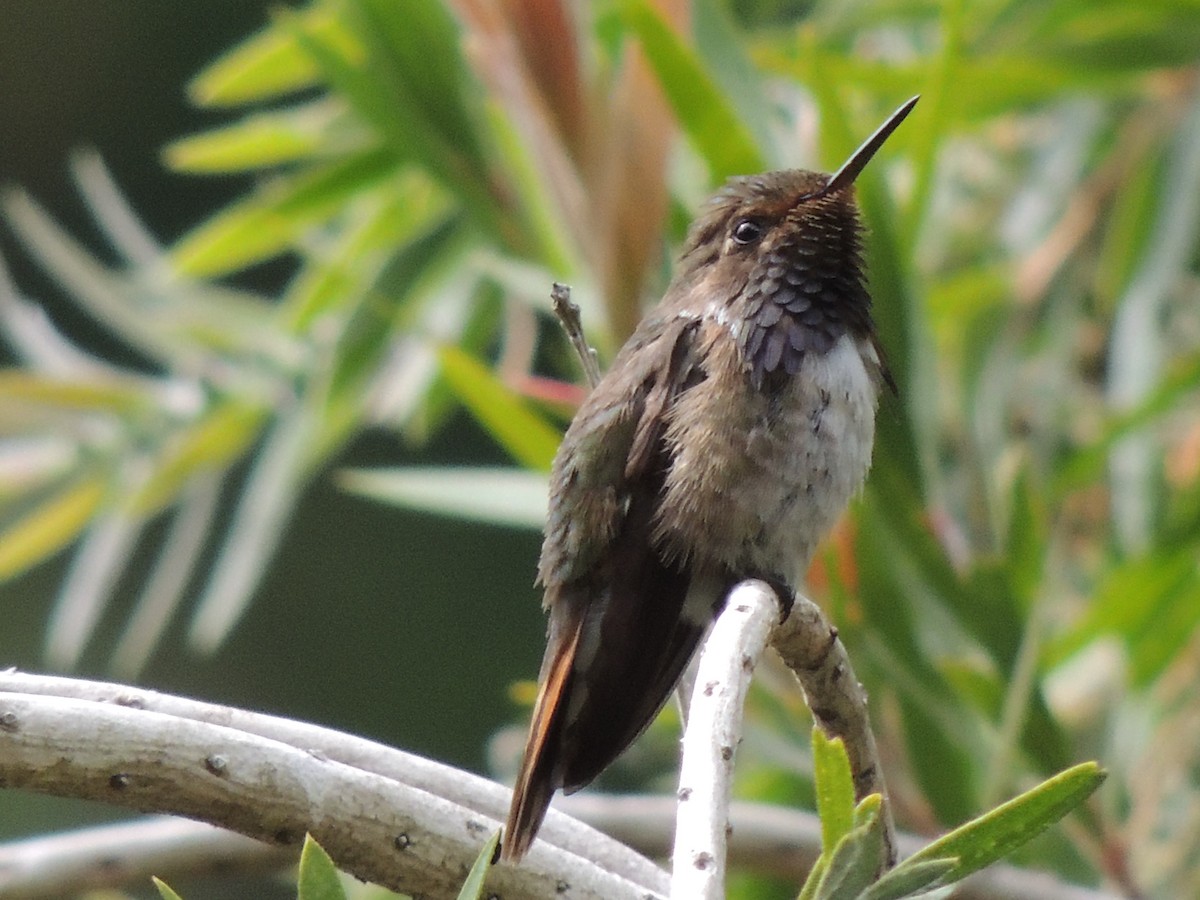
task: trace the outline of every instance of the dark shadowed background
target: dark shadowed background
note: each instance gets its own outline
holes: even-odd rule
[[[141,680],[145,686],[308,720],[370,737],[480,771],[488,735],[514,714],[505,692],[511,680],[534,675],[542,641],[542,621],[532,581],[539,537],[396,511],[338,493],[324,472],[312,483],[258,597],[226,646],[207,659],[185,647],[181,617]],[[164,3],[140,0],[5,0],[0,27],[0,183],[27,189],[59,222],[100,254],[105,252],[70,180],[69,157],[77,148],[97,148],[134,206],[158,236],[168,243],[247,188],[244,179],[183,177],[167,171],[158,154],[164,142],[215,123],[214,116],[188,105],[184,84],[202,65],[264,22],[273,3],[244,2]],[[44,628],[65,567],[63,555],[0,588],[0,665],[41,671]],[[417,451],[381,437],[354,445],[345,464],[505,461],[469,419],[461,415],[433,444]],[[60,326],[92,350],[128,361],[117,344],[65,302],[0,229],[3,257],[24,292],[44,303]],[[113,814],[102,809],[0,791],[0,838],[71,825]],[[111,608],[81,674],[105,678],[104,662],[127,610]],[[285,263],[250,272],[246,284],[273,293],[289,275]]]

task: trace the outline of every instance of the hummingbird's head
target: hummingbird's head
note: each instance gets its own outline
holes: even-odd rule
[[[843,333],[865,338],[872,330],[862,257],[862,228],[853,189],[854,182],[873,155],[917,103],[915,97],[898,109],[832,176],[804,170],[786,170],[733,178],[715,195],[690,230],[677,280],[688,284],[690,290],[725,308],[713,312],[728,321],[741,346],[743,358],[758,384],[771,372],[794,374],[807,351],[826,352]]]

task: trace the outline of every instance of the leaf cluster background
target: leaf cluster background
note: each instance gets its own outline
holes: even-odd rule
[[[624,0],[589,4],[328,0],[253,15],[184,69],[202,118],[133,150],[105,153],[105,136],[144,132],[114,111],[71,168],[93,223],[63,191],[66,156],[48,161],[56,186],[6,170],[0,319],[12,365],[0,372],[0,587],[16,624],[4,650],[16,662],[117,672],[235,702],[283,708],[478,767],[487,734],[512,717],[504,686],[534,671],[540,626],[530,583],[542,476],[579,389],[571,354],[546,314],[549,283],[567,280],[605,357],[669,278],[672,249],[704,195],[728,174],[784,166],[833,167],[907,95],[924,99],[859,185],[879,328],[902,390],[882,407],[875,465],[868,488],[811,573],[812,593],[831,609],[871,695],[902,826],[926,833],[946,828],[1079,759],[1098,758],[1114,776],[1085,812],[1025,851],[1022,859],[1072,879],[1167,897],[1196,893],[1196,711],[1200,436],[1195,417],[1200,338],[1195,271],[1200,199],[1200,107],[1195,82],[1200,13],[1193,2],[794,3]],[[745,796],[812,803],[803,708],[781,678],[765,675],[740,769]],[[149,200],[120,187],[169,138],[162,155],[181,198],[200,177],[223,187],[222,206],[138,221]],[[612,775],[614,785],[670,773],[671,739],[665,726]],[[146,57],[166,43],[142,10],[121,19]],[[774,896],[771,884],[745,874],[740,896]],[[347,497],[347,492],[444,514],[436,518]],[[513,737],[500,733],[490,762],[502,771]],[[56,25],[85,45],[80,23],[64,15]],[[28,66],[16,74],[45,106]]]

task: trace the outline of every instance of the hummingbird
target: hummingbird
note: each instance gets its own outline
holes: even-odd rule
[[[666,702],[733,586],[748,577],[766,580],[788,607],[817,547],[865,480],[872,456],[875,412],[882,384],[895,388],[875,333],[864,267],[861,224],[853,190],[855,178],[917,103],[916,96],[897,109],[833,175],[795,169],[731,178],[691,226],[672,281],[660,303],[644,318],[574,416],[551,466],[549,510],[538,570],[548,616],[547,644],[529,733],[502,842],[502,857],[515,863],[528,851],[557,789],[570,793],[590,783],[644,731]]]

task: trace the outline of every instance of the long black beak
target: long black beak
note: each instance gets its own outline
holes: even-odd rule
[[[815,194],[816,197],[825,196],[850,186],[887,139],[904,120],[921,98],[917,95],[905,102],[868,138],[830,178],[825,187]]]

